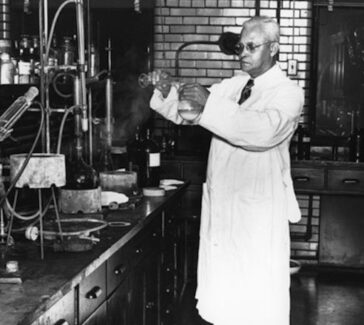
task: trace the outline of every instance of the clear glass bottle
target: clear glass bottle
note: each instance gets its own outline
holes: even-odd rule
[[[72,37],[64,36],[60,47],[59,60],[59,64],[62,65],[73,65],[75,62],[75,49],[73,43]]]
[[[13,84],[14,82],[15,68],[15,66],[9,54],[5,52],[3,53],[2,53],[0,57],[1,59],[0,78],[0,84]]]

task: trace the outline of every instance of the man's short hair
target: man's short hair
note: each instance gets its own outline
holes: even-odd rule
[[[248,20],[243,23],[242,28],[251,28],[255,26],[257,26],[261,27],[268,41],[277,42],[279,42],[280,34],[280,29],[279,25],[273,18],[266,16],[254,16]]]

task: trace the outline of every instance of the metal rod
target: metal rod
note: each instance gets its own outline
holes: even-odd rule
[[[82,156],[82,137],[81,124],[81,120],[79,112],[79,109],[75,109],[74,112],[74,131],[76,139],[75,149],[76,151],[77,158],[83,157]],[[76,75],[74,78],[74,105],[78,107],[80,104],[82,99],[80,77]]]
[[[40,224],[40,244],[41,258],[43,261],[44,257],[44,241],[43,224],[43,217],[42,204],[42,200],[41,189],[38,189],[38,198],[39,204],[40,220],[39,218]]]
[[[81,100],[80,105],[82,113],[81,123],[82,131],[86,132],[88,129],[87,103],[86,88],[86,78],[85,55],[85,40],[84,25],[83,8],[84,8],[83,4],[83,0],[76,0],[76,13],[77,31],[78,35],[77,39],[78,43],[78,57],[80,84]]]
[[[88,145],[88,161],[91,166],[93,163],[93,136],[92,113],[92,90],[88,88]],[[91,77],[91,46],[92,38],[91,19],[91,15],[90,0],[86,0],[86,4],[87,8],[86,7],[87,27],[87,45],[88,61],[87,59],[88,65],[88,77]]]
[[[53,184],[51,188],[53,202],[54,204],[54,208],[56,216],[56,219],[58,226],[59,233],[62,244],[63,244],[63,234],[62,230],[60,217],[58,208],[56,195],[55,192],[55,187]]]
[[[51,142],[50,135],[50,113],[49,109],[50,103],[49,94],[49,90],[47,86],[49,81],[49,75],[45,73],[44,74],[44,78],[42,84],[44,88],[43,102],[42,103],[45,110],[45,149],[46,153],[50,153]],[[46,45],[48,41],[48,23],[49,25],[48,18],[48,0],[43,0],[44,2],[43,10],[44,24],[43,23],[44,31],[44,41]],[[47,63],[43,61],[42,71],[44,68]]]
[[[111,131],[112,124],[113,102],[113,83],[111,73],[111,40],[109,37],[108,42],[108,49],[107,47],[108,55],[108,74],[106,80],[106,90],[105,88],[106,94],[106,134],[107,140],[106,138],[106,143],[109,149],[111,148],[112,144],[112,129]]]

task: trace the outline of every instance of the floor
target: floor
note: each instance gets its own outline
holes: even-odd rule
[[[291,289],[291,325],[364,325],[364,278],[363,274],[326,271],[301,270],[297,275],[292,276]],[[210,325],[200,318],[195,308],[195,302],[194,297],[195,285],[191,283],[187,286],[178,317],[177,325]]]

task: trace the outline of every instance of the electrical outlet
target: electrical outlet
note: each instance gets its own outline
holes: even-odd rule
[[[288,67],[287,74],[290,76],[296,76],[297,74],[297,67],[298,63],[297,60],[293,59],[289,59],[291,60],[288,60]]]

